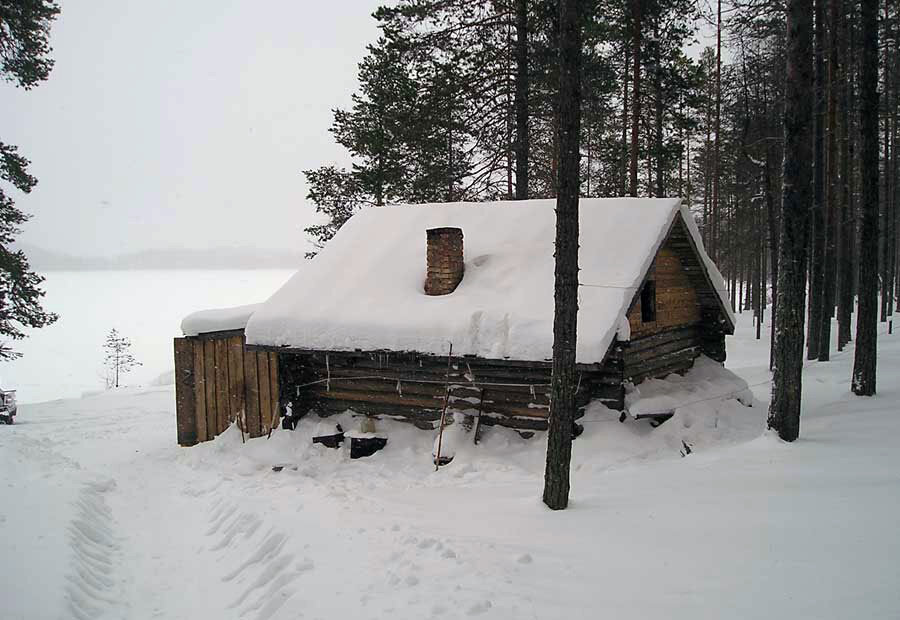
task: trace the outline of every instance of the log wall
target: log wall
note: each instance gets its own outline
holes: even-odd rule
[[[284,369],[282,375],[282,398],[290,402],[293,411],[300,413],[312,411],[323,417],[350,409],[361,414],[407,420],[422,428],[436,428],[449,386],[448,412],[481,418],[481,422],[519,429],[541,430],[546,428],[549,412],[550,378],[550,362],[528,362],[467,357],[451,358],[448,372],[448,357],[398,352],[335,352],[294,350],[279,353]],[[594,398],[604,399],[611,407],[621,408],[624,396],[621,359],[619,355],[606,364],[582,365],[580,369],[581,382],[577,393],[578,405],[581,410]]]
[[[271,426],[277,426],[280,418],[279,403],[278,358],[275,352],[247,350],[242,331],[232,331],[174,339],[177,437],[179,445],[188,446],[213,439],[235,421],[250,438],[267,435]]]

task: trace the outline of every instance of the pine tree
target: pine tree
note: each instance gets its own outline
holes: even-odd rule
[[[315,250],[306,253],[306,258],[313,258],[337,232],[350,217],[354,214],[366,203],[357,179],[352,173],[332,165],[304,171],[308,188],[307,198],[315,205],[316,212],[328,218],[324,223],[312,225],[303,230],[311,237]]]
[[[878,220],[879,206],[878,193],[879,181],[878,158],[878,55],[877,0],[861,0],[861,28],[862,50],[860,91],[861,147],[861,212],[862,220],[860,240],[858,311],[855,354],[851,389],[856,395],[871,396],[876,393],[876,363],[878,307],[878,282],[875,275],[878,270]]]
[[[410,76],[408,62],[401,49],[382,38],[374,45],[368,47],[368,53],[359,66],[359,91],[353,95],[353,107],[349,110],[335,110],[331,130],[337,142],[346,148],[354,158],[353,172],[361,191],[370,196],[374,205],[381,206],[403,196],[408,182],[408,167],[409,153],[402,137],[414,115],[413,102],[415,95],[415,87]]]
[[[554,345],[553,350],[551,400],[543,500],[549,508],[556,510],[567,508],[570,485],[569,477],[576,394],[576,358],[579,220],[579,165],[581,108],[582,0],[560,0],[559,17],[559,134],[560,154],[559,193],[556,206]]]
[[[113,328],[107,337],[103,347],[106,354],[105,361],[105,365],[110,374],[113,387],[119,388],[120,382],[120,376],[129,372],[136,366],[143,365],[135,359],[131,353],[131,343],[125,336],[120,336],[117,330]]]
[[[0,183],[0,337],[16,340],[26,337],[23,328],[41,328],[55,321],[56,315],[42,310],[41,299],[45,293],[39,288],[44,279],[32,271],[25,255],[21,250],[12,250],[10,246],[20,232],[20,226],[31,217],[18,209],[4,187]],[[53,66],[53,61],[50,57],[49,29],[60,8],[51,0],[0,0],[0,75],[3,79],[27,90],[46,80]],[[28,160],[19,154],[16,147],[0,142],[0,181],[28,194],[38,181],[27,172]],[[0,346],[0,360],[17,358],[19,355],[3,342]]]
[[[783,207],[779,249],[778,297],[773,354],[774,370],[771,401],[768,416],[768,424],[784,441],[794,441],[799,435],[802,383],[804,316],[806,296],[806,275],[809,213],[813,201],[812,188],[813,107],[810,96],[813,86],[812,24],[813,20],[812,0],[787,0],[787,42],[786,93],[784,119],[784,160]]]

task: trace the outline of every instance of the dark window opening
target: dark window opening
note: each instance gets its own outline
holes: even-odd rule
[[[644,285],[641,294],[641,317],[643,323],[654,322],[657,320],[656,295],[656,286],[654,280],[648,280]]]

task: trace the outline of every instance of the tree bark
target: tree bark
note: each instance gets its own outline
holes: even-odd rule
[[[815,0],[815,87],[814,94],[815,102],[813,184],[813,197],[811,225],[812,239],[810,258],[810,276],[808,314],[807,359],[816,359],[819,354],[819,345],[821,333],[825,271],[825,262],[824,258],[826,239],[825,212],[825,156],[824,143],[825,121],[825,69],[824,65],[825,21],[824,0]]]
[[[851,339],[851,328],[850,324],[853,308],[853,275],[852,271],[853,263],[852,249],[853,223],[850,201],[851,154],[849,128],[849,82],[850,78],[849,61],[849,43],[847,29],[847,17],[844,11],[844,0],[831,0],[837,3],[838,18],[835,35],[839,38],[838,44],[845,59],[838,68],[839,95],[840,171],[840,214],[838,228],[839,245],[838,254],[838,330],[837,347],[840,352]]]
[[[879,181],[878,158],[878,59],[877,0],[861,0],[861,29],[862,59],[860,84],[861,122],[861,225],[858,293],[859,297],[854,365],[851,390],[858,395],[872,396],[876,391],[876,372],[878,301],[877,279],[875,275],[878,271],[878,232],[877,228]]]
[[[527,0],[516,0],[516,46],[515,50],[516,66],[515,101],[516,129],[515,151],[516,165],[516,200],[527,200],[529,195],[528,187],[529,151],[530,147],[528,127],[528,21]]]
[[[720,188],[719,178],[720,172],[721,98],[721,40],[722,18],[722,2],[718,0],[717,7],[716,64],[715,107],[715,131],[713,183],[713,195],[711,209],[712,228],[709,242],[710,256],[714,262],[718,259],[718,255],[720,216],[719,212]]]
[[[784,441],[794,441],[799,435],[801,400],[808,224],[812,195],[812,173],[813,111],[809,94],[813,89],[812,18],[812,0],[788,0],[786,43],[787,52],[784,118],[784,170],[776,326],[772,396],[768,416],[768,424]]]
[[[632,91],[632,116],[629,185],[629,196],[637,197],[639,136],[641,106],[640,95],[641,43],[641,28],[642,14],[641,0],[631,0],[632,14],[632,54],[633,68]]]
[[[581,48],[582,0],[560,0],[559,8],[560,24],[559,55],[560,78],[559,87],[559,117],[560,169],[556,210],[557,218],[555,247],[554,332],[550,412],[543,501],[552,510],[566,509],[570,487],[569,475],[575,412],[576,373],[575,368],[578,300],[579,180],[579,162],[581,103]]]
[[[838,125],[837,121],[838,89],[837,77],[839,60],[838,43],[838,5],[841,0],[829,0],[829,18],[827,80],[826,90],[827,98],[825,175],[826,183],[824,227],[826,239],[825,243],[823,288],[822,297],[822,312],[820,328],[818,360],[827,362],[830,358],[831,332],[831,319],[834,315],[836,270],[837,266],[836,255],[837,218],[840,198],[840,169],[838,163]]]
[[[665,197],[666,191],[664,179],[663,130],[663,124],[664,108],[662,88],[662,62],[660,52],[659,16],[654,14],[653,75],[653,86],[656,99],[654,109],[654,144],[656,171],[655,190],[656,197],[661,198]]]

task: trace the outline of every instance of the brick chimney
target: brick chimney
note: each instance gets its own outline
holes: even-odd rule
[[[427,271],[425,285],[425,294],[435,296],[448,294],[454,291],[462,279],[464,272],[463,234],[460,228],[445,227],[427,230]]]

